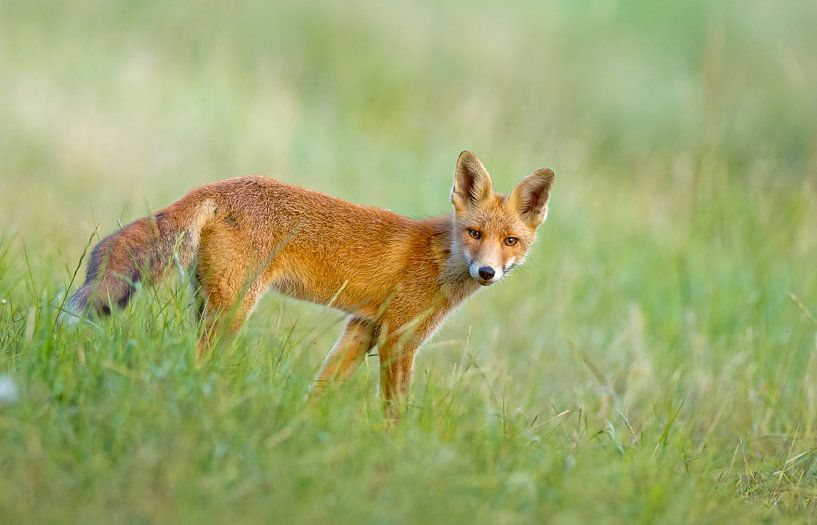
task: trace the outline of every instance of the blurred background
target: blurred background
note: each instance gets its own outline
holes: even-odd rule
[[[714,463],[723,468],[740,440],[748,458],[787,453],[792,442],[759,437],[799,435],[809,448],[817,431],[817,360],[814,356],[817,301],[817,4],[813,2],[711,1],[476,2],[378,2],[359,0],[309,2],[0,1],[0,230],[11,255],[0,266],[5,294],[20,303],[62,293],[95,227],[103,234],[172,201],[200,183],[254,172],[411,216],[445,215],[456,156],[464,148],[478,153],[503,192],[531,170],[548,165],[557,175],[549,217],[525,268],[502,285],[478,294],[449,322],[418,360],[419,386],[442,384],[467,352],[482,371],[471,387],[488,404],[532,414],[570,410],[586,419],[575,428],[651,429],[656,437],[672,412],[697,451],[714,450]],[[299,319],[296,331],[326,324],[305,353],[304,378],[313,372],[333,338],[341,316],[269,295],[249,324],[245,339],[258,347]],[[740,492],[760,486],[735,474]]]
[[[711,187],[715,178],[741,179],[744,192],[762,184],[787,185],[797,192],[815,168],[815,25],[817,12],[811,2],[791,2],[783,9],[767,2],[710,2],[690,0],[671,4],[612,0],[595,2],[520,2],[501,7],[450,2],[324,2],[307,6],[300,2],[244,2],[240,6],[214,2],[3,2],[0,23],[0,126],[4,227],[68,248],[98,223],[108,229],[116,216],[128,219],[178,196],[196,183],[249,173],[260,173],[418,215],[447,212],[446,193],[456,154],[465,147],[478,152],[503,187],[540,165],[550,165],[561,175],[557,217],[584,215],[604,200],[603,215],[630,204],[600,195],[614,187],[664,188],[647,199],[662,210],[661,200],[676,204]],[[59,216],[43,217],[42,210],[60,211]]]
[[[562,333],[565,320],[550,324],[532,312],[587,308],[578,337],[593,337],[598,313],[620,317],[632,302],[676,326],[687,312],[702,313],[700,322],[717,322],[717,310],[748,307],[767,300],[785,303],[786,289],[814,298],[815,186],[817,131],[817,9],[812,2],[791,2],[783,9],[767,2],[608,2],[520,2],[503,6],[448,2],[246,2],[236,6],[218,2],[3,2],[0,25],[0,219],[4,236],[29,247],[29,264],[45,272],[48,287],[64,286],[96,226],[102,235],[174,200],[195,185],[254,172],[413,216],[449,213],[448,195],[456,155],[465,148],[478,152],[502,191],[536,167],[549,166],[557,172],[551,217],[525,272],[472,306],[465,318],[489,326],[491,300],[530,306],[529,322]]]

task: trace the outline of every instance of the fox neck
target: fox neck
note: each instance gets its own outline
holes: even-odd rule
[[[481,287],[470,275],[466,260],[454,241],[455,237],[453,217],[441,217],[435,221],[435,234],[432,238],[431,251],[440,270],[439,281],[441,291],[453,308]]]

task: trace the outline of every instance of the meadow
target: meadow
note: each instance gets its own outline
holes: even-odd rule
[[[161,523],[320,522],[353,523],[817,523],[817,41],[817,6],[812,2],[615,1],[511,3],[327,1],[170,2],[0,0],[0,392],[0,523]],[[420,354],[410,403],[399,425],[388,428],[377,395],[377,357],[314,406],[303,402],[310,382],[341,327],[342,314],[268,293],[234,344],[200,368],[194,362],[197,328],[184,275],[142,293],[119,315],[69,328],[55,322],[67,289],[83,276],[87,244],[205,182],[254,172],[412,216],[447,215],[455,159],[463,148],[479,153],[501,191],[535,168],[549,166],[557,173],[548,220],[526,265],[502,284],[480,292],[458,311]]]

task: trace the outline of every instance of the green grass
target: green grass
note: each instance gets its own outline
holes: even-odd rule
[[[463,3],[289,2],[185,3],[0,1],[0,374],[18,387],[17,401],[0,401],[0,521],[102,523],[213,522],[740,523],[817,521],[817,82],[817,9],[812,3],[714,2],[522,2],[509,7]],[[543,164],[557,171],[550,217],[526,266],[506,282],[470,299],[419,356],[411,406],[399,426],[387,431],[376,395],[377,358],[314,407],[302,399],[342,320],[341,314],[269,294],[231,348],[200,370],[194,364],[196,329],[183,280],[141,293],[122,315],[74,329],[55,327],[55,314],[92,232],[103,234],[174,199],[197,183],[257,172],[414,216],[446,213],[454,160],[465,147],[481,155],[501,189]]]

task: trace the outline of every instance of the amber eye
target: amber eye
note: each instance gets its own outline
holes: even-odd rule
[[[504,244],[508,246],[514,246],[519,242],[518,238],[514,237],[508,237],[504,239]]]
[[[481,233],[479,231],[472,229],[467,229],[468,233],[473,239],[477,239],[478,241],[481,237]]]

